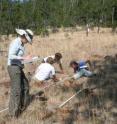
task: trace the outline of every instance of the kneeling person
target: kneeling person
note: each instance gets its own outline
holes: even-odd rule
[[[78,79],[83,76],[89,77],[94,75],[93,74],[91,71],[89,71],[87,64],[87,62],[90,66],[91,65],[89,61],[81,61],[79,62],[75,61],[71,61],[70,64],[70,68],[71,66],[74,70],[75,75],[73,77],[74,79]]]
[[[46,63],[48,58],[50,57],[53,58],[55,64],[56,62],[58,64],[62,74],[63,72],[64,74],[62,63],[62,54],[60,53],[55,53],[55,55],[52,55],[44,58],[43,61],[45,63]]]
[[[45,63],[40,64],[35,73],[34,78],[37,82],[38,81],[42,82],[49,79],[53,79],[55,82],[59,80],[56,78],[55,71],[54,67],[52,66],[54,62],[53,58],[49,57],[47,60],[47,62]]]

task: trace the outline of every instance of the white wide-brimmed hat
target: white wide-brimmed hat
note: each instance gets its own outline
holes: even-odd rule
[[[30,44],[32,43],[33,35],[34,35],[32,31],[29,29],[24,30],[22,29],[16,29],[17,34],[21,35],[19,36],[25,35],[26,38]]]

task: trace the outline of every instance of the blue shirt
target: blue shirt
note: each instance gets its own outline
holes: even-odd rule
[[[89,66],[87,66],[85,61],[78,61],[80,62],[77,61],[78,66],[74,69],[75,74],[76,73],[83,69],[85,69]]]
[[[17,38],[11,42],[10,46],[9,47],[8,60],[8,65],[11,65],[11,61],[13,60],[17,60],[21,61],[22,57],[23,56],[25,52],[25,48],[21,41],[21,38],[19,37]]]
[[[79,61],[81,62],[78,62],[80,70],[81,69],[87,68],[86,62],[84,61]]]

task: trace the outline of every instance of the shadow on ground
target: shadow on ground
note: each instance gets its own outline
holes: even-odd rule
[[[74,104],[74,106],[73,110],[65,120],[64,123],[67,124],[73,124],[79,120],[85,120],[90,119],[94,121],[94,119],[97,123],[101,124],[106,123],[106,124],[110,123],[115,124],[117,121],[117,55],[113,56],[106,56],[101,60],[96,60],[91,62],[93,66],[93,70],[96,74],[96,75],[88,79],[86,83],[87,87],[89,87],[89,89],[85,90],[76,97],[80,100],[79,102]],[[83,86],[82,86],[80,88],[75,87],[74,90],[77,91],[81,88],[83,88]]]

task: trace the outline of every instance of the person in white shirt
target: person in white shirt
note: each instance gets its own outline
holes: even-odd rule
[[[56,78],[55,72],[55,68],[51,65],[54,63],[54,59],[52,57],[48,57],[47,61],[45,62],[47,63],[41,63],[41,66],[40,64],[36,71],[34,76],[34,80],[38,82],[42,82],[49,79],[53,79],[55,82],[59,80]]]
[[[60,53],[55,53],[55,55],[52,55],[44,58],[42,62],[44,63],[45,62],[46,63],[48,58],[50,57],[53,58],[55,64],[56,62],[58,64],[62,74],[63,72],[64,74],[62,63],[62,59],[61,61],[62,57],[62,54]]]

